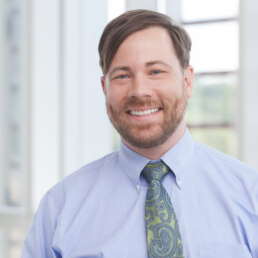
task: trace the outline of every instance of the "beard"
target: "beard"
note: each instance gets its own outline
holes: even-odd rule
[[[183,120],[187,104],[187,99],[184,90],[180,96],[176,96],[172,99],[168,100],[153,100],[150,98],[145,97],[141,99],[134,97],[127,100],[122,106],[119,110],[115,110],[110,103],[106,102],[106,106],[108,115],[111,122],[122,138],[127,142],[133,146],[140,148],[151,148],[156,147],[164,143],[171,137],[178,127],[182,120]],[[159,107],[163,113],[163,117],[162,121],[155,121],[133,124],[128,118],[128,110],[135,108],[143,108],[146,107]]]

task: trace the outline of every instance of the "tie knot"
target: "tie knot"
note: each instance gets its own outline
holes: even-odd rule
[[[153,163],[148,163],[144,168],[142,171],[142,174],[144,177],[148,182],[149,183],[153,180],[157,180],[157,181],[161,182],[165,175],[167,174],[169,170],[165,163],[162,162],[162,161],[158,161]]]

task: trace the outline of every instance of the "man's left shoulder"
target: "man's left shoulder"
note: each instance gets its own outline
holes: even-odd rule
[[[229,156],[219,151],[205,145],[197,143],[196,146],[195,157],[196,163],[195,163],[198,175],[198,179],[202,186],[208,186],[209,192],[213,192],[216,196],[220,193],[223,195],[221,199],[226,200],[234,206],[236,203],[249,214],[258,214],[258,173],[256,169],[235,158]]]
[[[229,174],[230,176],[234,176],[253,181],[257,181],[258,183],[258,170],[251,166],[241,161],[222,152],[210,147],[200,143],[195,143],[196,149],[196,155],[198,155],[203,164],[205,164],[214,168],[223,173]]]

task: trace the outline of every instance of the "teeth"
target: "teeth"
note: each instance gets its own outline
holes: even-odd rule
[[[141,111],[130,111],[130,114],[133,115],[138,116],[142,116],[157,112],[159,110],[158,108],[154,108],[152,109]]]

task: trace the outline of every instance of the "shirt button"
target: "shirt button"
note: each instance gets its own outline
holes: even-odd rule
[[[136,187],[137,190],[140,190],[141,187],[140,184],[137,184]]]
[[[182,181],[180,180],[179,179],[178,184],[181,188],[182,184]]]

